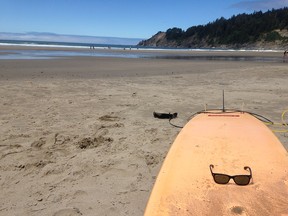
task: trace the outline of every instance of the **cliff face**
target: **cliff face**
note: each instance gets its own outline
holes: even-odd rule
[[[190,48],[194,49],[201,48],[227,48],[237,49],[241,48],[252,49],[273,49],[288,50],[288,30],[285,29],[281,30],[278,29],[271,32],[278,32],[281,37],[281,39],[271,41],[267,41],[263,39],[263,37],[256,41],[246,43],[242,44],[216,44],[218,43],[211,44],[211,38],[203,38],[200,40],[195,37],[191,37],[183,39],[173,40],[169,40],[166,36],[166,32],[159,32],[150,38],[146,40],[141,41],[138,45],[140,46],[157,47],[183,48]]]
[[[156,47],[167,46],[168,44],[168,42],[166,38],[166,33],[164,32],[159,32],[153,36],[149,39],[141,41],[138,45],[141,46],[149,46]]]
[[[193,38],[193,37],[187,39],[181,40],[171,40],[167,39],[166,34],[166,32],[159,32],[153,36],[149,39],[141,41],[138,45],[139,46],[159,47],[183,48],[202,47],[208,47],[208,45],[205,41],[205,40],[199,42],[199,41],[196,42]]]

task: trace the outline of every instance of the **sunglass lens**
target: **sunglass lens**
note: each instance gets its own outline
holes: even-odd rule
[[[237,185],[248,185],[250,181],[250,176],[236,176],[235,175],[234,180]]]
[[[219,184],[227,184],[229,182],[230,178],[229,176],[222,174],[215,174],[214,177],[215,182]]]

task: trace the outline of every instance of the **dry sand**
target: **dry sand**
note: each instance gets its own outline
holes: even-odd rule
[[[282,111],[288,109],[287,63],[278,63],[219,61],[202,61],[147,59],[134,59],[77,57],[69,59],[41,60],[0,60],[0,182],[1,189],[0,198],[0,215],[107,215],[111,216],[142,215],[161,164],[180,129],[170,126],[167,120],[153,119],[152,111],[165,112],[178,112],[178,118],[172,122],[178,125],[184,125],[193,113],[203,109],[206,103],[208,108],[222,108],[222,90],[226,91],[226,107],[246,110],[260,114],[276,122],[280,122]],[[287,150],[287,133],[276,133]]]

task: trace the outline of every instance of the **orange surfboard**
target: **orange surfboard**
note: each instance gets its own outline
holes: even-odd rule
[[[226,112],[216,111],[198,114],[190,120],[180,132],[170,149],[159,173],[145,210],[145,216],[178,215],[184,216],[189,215],[288,215],[288,155],[282,144],[265,124],[248,113],[240,112]],[[217,184],[214,180],[210,170],[210,164],[214,165],[213,172],[230,175],[251,175],[244,167],[249,166],[252,172],[252,178],[248,185],[242,186],[236,185],[232,178],[227,184]]]

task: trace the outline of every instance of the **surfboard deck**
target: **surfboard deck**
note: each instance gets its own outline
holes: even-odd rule
[[[190,120],[180,132],[175,140],[168,153],[156,180],[145,211],[145,216],[162,215],[263,215],[288,215],[288,155],[282,144],[266,125],[248,113],[236,112],[213,112],[199,114]],[[231,178],[229,183],[224,185],[216,184],[213,179],[209,167],[210,163],[215,166],[213,172],[221,173],[231,175],[250,174],[244,170],[244,166],[249,166],[252,170],[252,178],[250,184],[246,186],[237,186]]]

